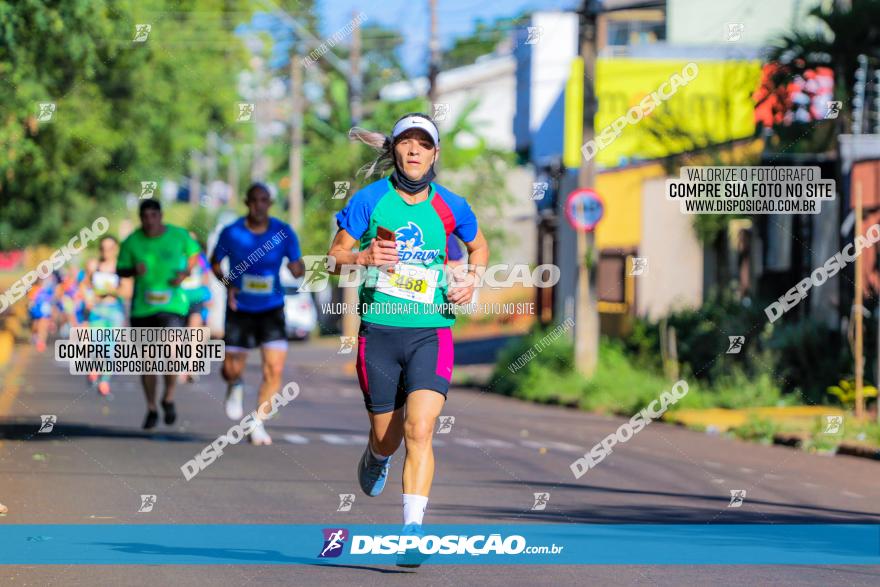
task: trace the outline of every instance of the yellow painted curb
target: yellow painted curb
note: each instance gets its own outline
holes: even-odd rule
[[[9,410],[14,403],[19,391],[19,384],[20,376],[28,363],[29,347],[21,347],[20,355],[16,361],[12,363],[12,367],[5,375],[5,380],[0,380],[0,416],[8,415]]]
[[[0,367],[5,366],[9,361],[11,357],[14,344],[14,338],[12,333],[7,330],[2,330],[0,333]]]
[[[828,406],[792,406],[788,407],[768,407],[737,409],[712,408],[708,409],[685,409],[666,414],[663,419],[689,426],[715,427],[720,431],[725,431],[729,429],[744,425],[751,417],[778,422],[790,422],[805,421],[810,422],[827,415],[846,416],[845,412],[839,408]]]

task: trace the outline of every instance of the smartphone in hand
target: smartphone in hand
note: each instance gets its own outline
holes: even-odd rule
[[[377,230],[377,236],[380,240],[391,241],[396,241],[395,233],[388,229],[378,225]]]
[[[379,240],[395,242],[396,240],[395,233],[388,229],[381,226],[377,226],[377,237]],[[394,274],[394,266],[390,266],[384,269],[388,274]]]

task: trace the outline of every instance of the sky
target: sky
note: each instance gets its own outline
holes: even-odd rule
[[[403,63],[410,75],[421,75],[427,71],[429,28],[429,0],[317,0],[316,3],[321,22],[321,37],[325,39],[344,26],[359,12],[363,12],[367,18],[364,24],[377,23],[400,30],[406,40],[401,50]],[[570,10],[581,4],[580,0],[437,0],[438,31],[442,47],[449,47],[455,38],[471,33],[478,18],[490,21],[498,17],[512,16],[526,10]]]

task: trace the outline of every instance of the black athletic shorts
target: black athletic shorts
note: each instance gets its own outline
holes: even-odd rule
[[[386,326],[362,321],[358,338],[357,373],[367,410],[372,413],[387,413],[405,405],[407,393],[421,389],[429,389],[446,396],[452,374],[454,353],[451,328],[406,327]]]
[[[286,349],[287,340],[286,336],[284,308],[281,306],[277,308],[261,312],[251,312],[235,311],[227,308],[225,319],[225,333],[224,340],[228,353],[231,347],[242,349],[251,349],[272,342]]]
[[[205,302],[196,302],[190,304],[188,310],[187,317],[192,316],[190,315],[196,314],[202,316],[203,312],[205,309]]]
[[[140,327],[144,328],[155,327],[186,327],[186,317],[180,315],[167,312],[158,312],[158,313],[142,317],[131,317],[130,321],[131,327]]]

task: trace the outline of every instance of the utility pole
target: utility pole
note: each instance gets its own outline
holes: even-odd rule
[[[227,205],[230,209],[235,210],[237,204],[239,185],[239,172],[237,156],[237,151],[234,143],[229,143],[229,155],[227,171],[228,175],[227,182],[229,185],[229,200]]]
[[[430,103],[430,108],[433,109],[437,96],[437,80],[440,64],[440,45],[437,33],[437,25],[436,0],[429,0],[430,14],[430,39],[429,44],[430,58],[428,74],[429,88],[428,98]]]
[[[189,202],[193,206],[198,206],[200,198],[200,178],[202,158],[201,153],[196,150],[192,150],[190,160]]]
[[[579,230],[577,242],[578,248],[577,261],[579,269],[576,308],[575,337],[575,362],[577,370],[583,375],[589,377],[594,374],[598,363],[599,323],[595,282],[594,241],[594,232],[584,233]],[[594,80],[596,53],[596,17],[601,7],[593,0],[584,0],[580,13],[580,25],[579,29],[580,51],[584,66],[584,84],[583,133],[582,140],[586,143],[594,138],[594,119],[596,107]],[[578,186],[582,188],[595,186],[596,173],[594,158],[582,157],[578,175]]]
[[[302,223],[303,193],[302,186],[303,113],[304,107],[303,84],[303,66],[297,43],[290,57],[291,94],[292,98],[291,137],[291,147],[289,157],[290,185],[288,194],[289,222],[295,231],[300,231]]]
[[[355,125],[359,124],[363,116],[362,105],[362,89],[363,81],[361,73],[361,54],[362,48],[360,23],[353,30],[350,61],[350,107],[352,123]],[[358,20],[359,15],[356,10],[353,13],[353,20]]]
[[[864,359],[863,352],[863,278],[862,271],[863,265],[861,255],[857,255],[855,262],[855,295],[854,303],[855,317],[854,348],[855,362],[855,418],[860,421],[863,419],[865,406],[863,390]],[[859,238],[862,234],[862,191],[860,182],[855,182],[855,238]]]

